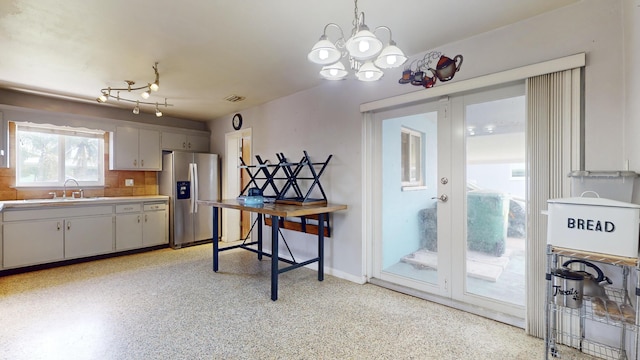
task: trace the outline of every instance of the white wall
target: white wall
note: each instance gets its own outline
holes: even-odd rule
[[[640,172],[640,70],[640,1],[636,0],[624,0],[624,57],[623,55],[624,65],[625,105],[624,108],[625,113],[624,142],[625,150],[624,159],[629,159],[629,170]],[[640,181],[636,181],[634,200],[635,203],[640,203],[640,193],[639,189]]]
[[[503,28],[435,49],[424,49],[440,51],[451,57],[462,53],[465,63],[452,81],[458,81],[582,52],[587,54],[585,81],[585,145],[586,169],[607,170],[620,169],[623,165],[624,93],[622,5],[637,11],[629,2],[638,2],[631,0],[585,0],[576,4]],[[335,155],[322,179],[322,183],[331,202],[348,204],[349,210],[334,214],[334,237],[326,243],[329,273],[351,279],[361,279],[364,273],[362,250],[370,239],[362,239],[362,147],[362,116],[359,112],[359,104],[414,91],[430,91],[409,85],[400,85],[397,81],[401,75],[401,68],[387,72],[382,80],[376,83],[361,83],[352,79],[336,82],[328,82],[315,88],[294,94],[242,112],[247,127],[253,127],[253,153],[273,160],[277,151],[293,157],[305,149],[313,156]],[[224,153],[224,133],[232,131],[230,115],[209,122],[212,133],[212,152]],[[315,252],[311,241],[296,241],[292,246],[310,254]],[[429,21],[416,25],[415,32],[440,30],[429,28]],[[640,152],[634,151],[628,155],[640,170]],[[640,132],[638,128],[627,138],[634,139]],[[629,109],[637,118],[638,108]],[[295,238],[309,235],[291,234]],[[401,47],[403,40],[395,39]],[[424,56],[420,53],[410,59]]]

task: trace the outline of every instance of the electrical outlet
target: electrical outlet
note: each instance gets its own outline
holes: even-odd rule
[[[125,179],[125,186],[134,186],[134,180],[132,179]]]

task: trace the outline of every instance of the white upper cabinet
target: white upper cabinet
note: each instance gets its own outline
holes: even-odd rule
[[[162,132],[161,143],[163,150],[185,150],[186,148],[187,135],[178,133]]]
[[[141,129],[129,127],[116,127],[116,131],[111,134],[110,143],[110,170],[137,170],[160,171],[162,166],[161,163],[161,155],[160,132],[155,130]]]
[[[162,170],[161,157],[162,153],[160,145],[160,132],[155,130],[139,129],[139,160],[140,158],[139,168],[146,170]]]
[[[208,135],[204,136],[194,135],[187,135],[187,150],[198,152],[203,152],[208,153],[210,148],[210,141]]]
[[[209,135],[196,135],[180,133],[166,132],[162,132],[162,150],[177,150],[199,152],[209,152]]]

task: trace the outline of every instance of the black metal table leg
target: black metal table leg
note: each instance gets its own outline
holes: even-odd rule
[[[278,260],[278,256],[279,252],[278,247],[279,217],[280,216],[272,216],[272,231],[271,237],[272,237],[271,276],[271,300],[276,301],[278,297],[278,277],[279,273]]]
[[[258,260],[262,260],[262,247],[263,249],[262,243],[262,239],[263,219],[263,214],[258,213],[257,215],[258,219],[258,230],[257,228],[258,234],[258,242],[257,246],[258,252]]]
[[[219,250],[218,238],[219,234],[218,221],[219,209],[216,207],[212,207],[213,212],[212,220],[213,222],[212,227],[213,231],[212,235],[213,249],[213,271],[217,273],[219,266],[218,256]]]
[[[324,226],[325,216],[329,216],[326,214],[322,214],[318,214],[318,258],[319,256],[318,265],[318,281],[323,281],[324,277]]]

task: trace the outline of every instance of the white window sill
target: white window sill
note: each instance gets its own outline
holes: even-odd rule
[[[401,189],[401,191],[415,191],[426,190],[429,188],[426,186],[402,186]]]

